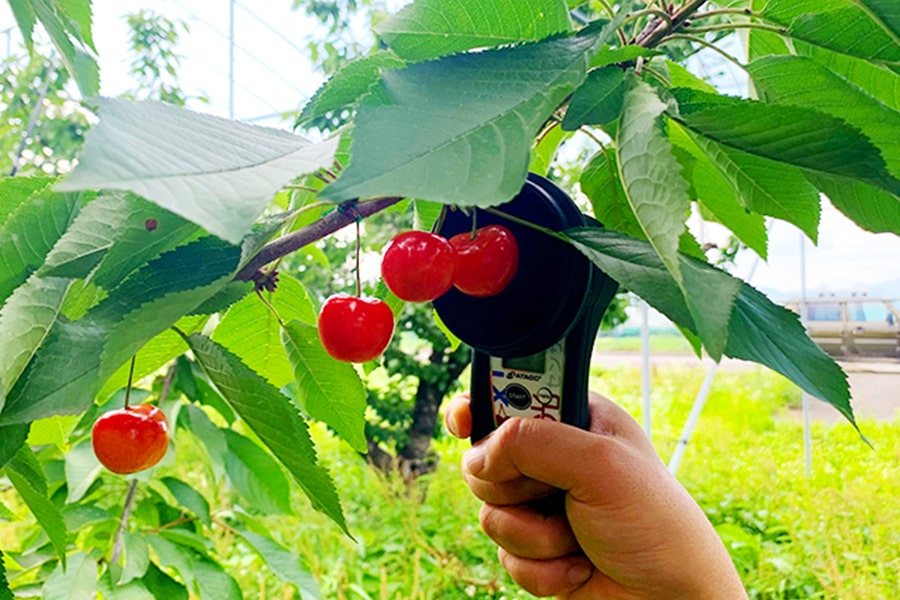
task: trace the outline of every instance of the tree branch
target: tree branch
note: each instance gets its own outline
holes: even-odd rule
[[[241,281],[252,281],[260,268],[305,246],[328,236],[344,227],[383,210],[399,202],[403,198],[397,197],[386,197],[360,203],[349,201],[337,206],[335,210],[315,222],[296,231],[267,244],[233,279]]]
[[[660,19],[655,19],[649,23],[641,33],[636,36],[633,42],[636,45],[648,48],[655,47],[661,39],[674,32],[678,29],[708,1],[706,0],[688,0],[679,9],[672,13],[670,22]]]

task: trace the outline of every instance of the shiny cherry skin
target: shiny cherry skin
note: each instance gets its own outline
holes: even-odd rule
[[[357,297],[341,294],[329,297],[324,303],[318,316],[318,329],[321,342],[329,355],[340,361],[355,363],[361,363],[376,359],[383,353],[390,341],[394,330],[394,317],[390,308],[383,300]]]
[[[107,469],[118,474],[129,474],[144,470],[154,466],[162,459],[167,450],[169,438],[169,426],[165,415],[158,407],[148,404],[142,404],[108,412],[101,416],[95,423],[92,430],[92,443],[96,457]]]
[[[411,302],[429,302],[441,296],[452,287],[456,265],[456,253],[447,239],[439,235],[424,231],[406,231],[393,237],[384,250],[381,265],[381,273],[386,286],[400,299]]]
[[[457,234],[449,239],[457,254],[457,265],[454,281],[455,287],[465,294],[476,297],[489,297],[500,293],[507,287],[517,273],[519,262],[519,254],[518,243],[510,230],[500,225],[489,225],[476,230],[474,238],[470,232]]]

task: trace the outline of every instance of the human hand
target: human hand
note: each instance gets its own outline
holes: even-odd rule
[[[537,596],[556,596],[570,600],[589,599],[746,599],[746,594],[723,543],[695,501],[665,467],[639,425],[624,410],[606,398],[592,393],[590,399],[591,426],[589,432],[544,419],[508,419],[493,433],[467,451],[463,463],[464,477],[475,495],[485,502],[479,514],[482,528],[498,545],[500,562],[518,584]],[[445,417],[448,429],[458,437],[469,437],[472,425],[468,398],[460,395],[449,403]],[[548,515],[531,505],[534,501],[561,490],[565,491],[565,513]]]

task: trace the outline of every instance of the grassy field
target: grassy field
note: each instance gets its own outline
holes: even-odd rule
[[[683,336],[677,333],[664,333],[653,333],[650,338],[650,348],[653,353],[670,354],[692,354],[693,350]],[[595,350],[599,352],[625,352],[632,353],[641,351],[641,339],[639,335],[621,336],[622,337],[602,336],[598,337],[595,343]]]
[[[876,448],[868,448],[848,424],[814,427],[813,476],[805,477],[801,426],[782,414],[800,393],[782,378],[761,369],[737,373],[720,372],[678,476],[698,499],[726,542],[753,598],[823,598],[862,599],[895,598],[900,586],[900,460],[900,436],[896,423],[863,422],[861,426]],[[282,540],[302,556],[319,581],[327,599],[531,598],[512,583],[498,566],[494,546],[479,532],[476,504],[459,476],[459,459],[468,444],[444,437],[436,443],[442,458],[438,471],[413,490],[406,490],[400,482],[374,474],[337,442],[319,432],[324,459],[332,465],[356,542],[341,535],[321,517],[301,508],[301,517],[269,519],[268,526],[281,533]],[[654,441],[664,459],[669,457],[705,371],[672,368],[654,371]],[[640,420],[640,374],[636,369],[595,370],[591,387],[619,401]],[[264,574],[241,552],[223,546],[241,570],[247,597],[283,597],[283,586]]]
[[[867,447],[849,424],[813,427],[813,475],[805,476],[801,426],[784,411],[796,402],[800,392],[784,379],[762,369],[718,372],[704,414],[690,443],[678,476],[705,509],[726,543],[753,599],[823,598],[873,600],[897,598],[900,587],[900,433],[897,421],[860,423],[875,449]],[[320,583],[324,598],[340,600],[489,599],[531,598],[507,577],[497,562],[495,546],[478,529],[478,504],[462,481],[458,464],[469,443],[442,436],[435,444],[441,458],[438,470],[408,490],[398,478],[381,476],[322,428],[314,427],[322,461],[330,467],[341,495],[353,540],[347,537],[296,493],[296,516],[257,517],[257,522],[299,557]],[[665,460],[671,455],[705,370],[673,367],[653,370],[653,441]],[[227,528],[216,527],[211,534],[219,556],[238,580],[246,599],[295,598],[295,591],[276,578]],[[228,489],[213,489],[211,472],[196,466],[202,455],[198,442],[186,433],[178,433],[176,462],[155,474],[181,476],[206,495],[223,499],[220,508],[230,506]],[[640,372],[635,368],[595,369],[592,373],[592,388],[618,401],[640,421]],[[20,525],[6,524],[0,543],[14,548]]]

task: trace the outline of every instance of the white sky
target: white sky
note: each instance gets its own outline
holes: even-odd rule
[[[184,57],[179,72],[181,85],[188,94],[207,96],[210,104],[190,103],[193,109],[228,117],[229,25],[229,0],[93,0],[94,34],[100,57],[102,95],[115,96],[134,86],[128,77],[127,53],[127,27],[122,16],[142,8],[188,22],[190,33],[182,33],[177,51]],[[290,11],[291,0],[260,2],[235,0],[235,117],[246,120],[301,107],[323,80],[311,67],[305,47],[309,40],[319,35],[317,22],[298,11]],[[809,294],[831,291],[872,291],[900,298],[900,238],[889,234],[875,235],[862,231],[825,202],[818,248],[806,241],[806,283]],[[801,287],[800,234],[793,226],[777,221],[771,233],[768,263],[759,263],[751,283],[778,300],[799,295]],[[754,257],[749,251],[740,257],[734,274],[746,279]],[[712,74],[721,68],[713,53],[705,52],[700,70]],[[6,2],[0,3],[0,32],[15,24]],[[728,93],[739,93],[740,81],[730,72],[720,80]],[[6,36],[0,34],[0,53],[6,54]],[[277,120],[255,121],[277,127]],[[711,239],[716,235],[713,227],[706,230]],[[367,35],[362,25],[360,35]],[[397,7],[405,2],[396,0]]]

